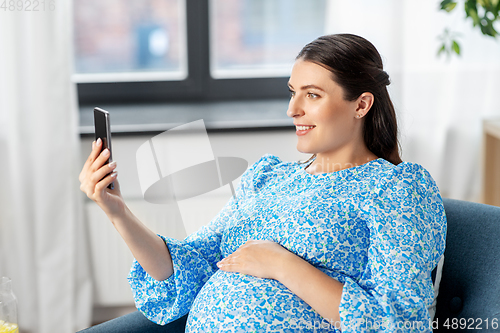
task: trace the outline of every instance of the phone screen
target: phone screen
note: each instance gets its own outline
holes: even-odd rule
[[[105,164],[112,162],[111,136],[110,127],[109,114],[110,113],[102,109],[96,107],[94,110],[95,139],[101,138],[102,142],[101,151],[108,148],[110,152],[110,155],[108,159]],[[114,189],[114,184],[112,183],[107,187],[110,189]]]

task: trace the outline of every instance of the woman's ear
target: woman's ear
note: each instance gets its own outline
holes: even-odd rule
[[[361,117],[365,116],[366,114],[371,108],[374,102],[374,98],[373,94],[369,92],[364,92],[366,93],[362,93],[359,97],[358,96],[356,113],[360,115],[361,115]]]

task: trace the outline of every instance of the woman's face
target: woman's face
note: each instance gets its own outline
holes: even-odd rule
[[[357,118],[357,114],[363,115],[359,108],[362,97],[354,101],[344,101],[344,91],[332,78],[332,73],[325,68],[315,63],[299,59],[294,63],[289,82],[291,94],[287,115],[293,119],[298,137],[297,149],[303,153],[318,154],[318,157],[329,158],[337,158],[339,153],[345,155],[342,151],[347,147],[353,147],[362,142],[361,123],[361,118]],[[301,126],[307,126],[306,130]]]

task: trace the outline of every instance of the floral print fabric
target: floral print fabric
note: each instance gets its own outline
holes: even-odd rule
[[[296,162],[284,162],[274,155],[267,154],[247,169],[241,178],[236,194],[210,223],[182,241],[161,236],[167,245],[173,261],[174,273],[166,281],[155,281],[135,260],[128,277],[137,307],[149,319],[159,324],[166,324],[189,312],[186,332],[328,332],[337,331],[333,323],[329,324],[317,312],[278,281],[218,270],[216,263],[233,252],[250,239],[264,239],[276,242],[307,261],[328,275],[344,284],[340,308],[342,332],[384,331],[389,332],[431,332],[428,309],[434,298],[431,273],[445,249],[446,218],[439,190],[428,171],[416,163],[403,162],[396,166],[381,158],[350,168],[330,173],[313,175],[306,172],[303,165]]]

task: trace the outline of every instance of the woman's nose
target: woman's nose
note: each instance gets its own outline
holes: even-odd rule
[[[296,98],[291,98],[289,104],[287,112],[287,116],[289,117],[293,117],[302,115],[304,113],[302,108],[298,102]]]

